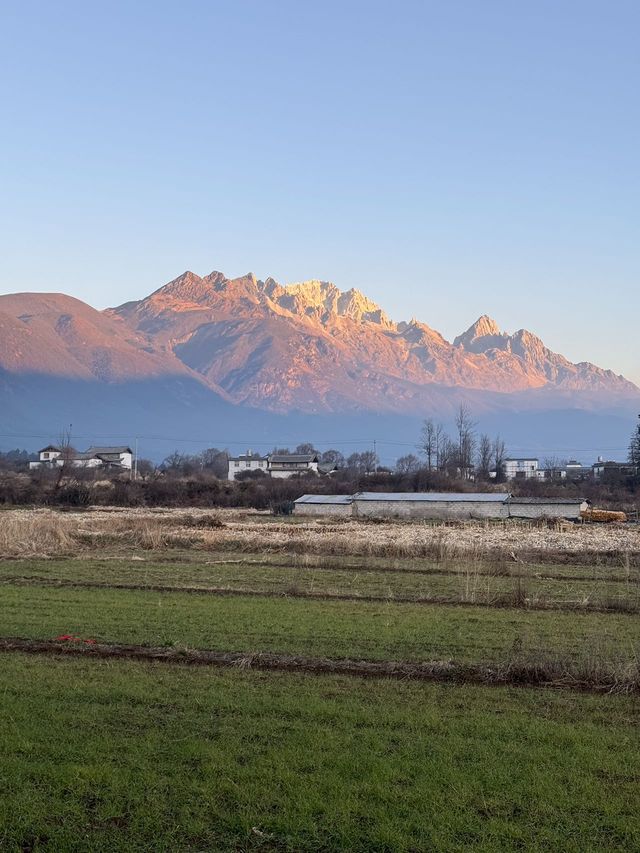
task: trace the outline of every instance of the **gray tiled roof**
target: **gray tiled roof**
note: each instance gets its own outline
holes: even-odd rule
[[[281,465],[284,464],[296,464],[317,462],[318,458],[316,454],[274,454],[269,457],[271,464]]]
[[[343,505],[348,505],[352,503],[353,497],[349,495],[320,495],[308,494],[302,496],[295,501],[296,504],[320,504]]]
[[[584,498],[575,498],[571,499],[554,497],[548,498],[541,497],[537,498],[523,497],[512,497],[508,500],[510,504],[519,505],[579,505],[584,502]]]
[[[413,501],[428,502],[471,502],[504,503],[509,499],[510,493],[415,493],[362,492],[354,494],[354,500],[369,501],[386,501],[409,502]]]
[[[131,449],[126,446],[92,446],[87,449],[86,453],[94,456],[100,454],[111,454],[132,453]]]

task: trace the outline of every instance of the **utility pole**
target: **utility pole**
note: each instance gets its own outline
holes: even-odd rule
[[[138,438],[136,435],[134,445],[134,466],[133,477],[134,481],[137,481],[138,473]]]

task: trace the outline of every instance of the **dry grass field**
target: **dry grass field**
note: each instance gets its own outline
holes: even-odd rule
[[[423,558],[484,557],[526,558],[532,555],[549,556],[586,555],[585,559],[596,559],[619,554],[621,561],[628,557],[635,561],[640,553],[640,525],[621,524],[566,524],[560,529],[510,520],[505,522],[459,522],[443,523],[292,518],[278,519],[268,514],[245,510],[187,510],[98,508],[88,511],[67,513],[43,509],[3,511],[0,517],[0,555],[8,556],[73,554],[97,548],[138,547],[151,550],[182,545],[206,550],[250,552],[258,551],[323,555]]]
[[[640,692],[640,530],[634,525],[534,526],[516,522],[440,524],[287,518],[246,511],[96,509],[82,512],[29,510],[0,512],[0,667],[4,686],[0,744],[3,755],[0,850],[124,850],[405,851],[428,850],[636,850],[640,848],[640,741],[637,697]]]

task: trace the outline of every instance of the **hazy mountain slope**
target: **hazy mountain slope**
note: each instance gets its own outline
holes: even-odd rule
[[[94,379],[103,382],[123,382],[148,378],[189,377],[200,382],[204,381],[199,374],[194,374],[169,350],[156,351],[148,339],[133,330],[117,316],[98,311],[77,299],[61,294],[20,293],[0,297],[0,367],[10,372],[24,374],[39,374],[80,379]]]
[[[203,278],[187,273],[145,298],[102,313],[63,294],[18,294],[0,297],[0,424],[3,446],[37,446],[43,436],[53,439],[71,422],[79,440],[133,440],[134,435],[145,436],[141,452],[158,458],[186,439],[213,445],[274,447],[310,440],[320,444],[391,442],[384,459],[413,450],[422,417],[429,415],[450,423],[460,400],[466,399],[483,428],[504,434],[514,451],[597,452],[623,448],[628,436],[629,413],[638,411],[640,391],[620,376],[586,363],[574,365],[525,329],[508,336],[489,317],[482,317],[452,343],[423,322],[393,322],[367,297],[355,290],[342,292],[328,282],[311,281],[284,287],[269,278],[263,283],[250,274],[231,281],[219,272]]]

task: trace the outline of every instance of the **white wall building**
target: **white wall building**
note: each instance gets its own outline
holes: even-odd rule
[[[29,463],[30,469],[45,468],[60,468],[64,466],[65,462],[73,468],[106,468],[120,470],[131,470],[133,466],[133,453],[130,447],[124,446],[93,446],[83,453],[71,450],[66,452],[60,447],[49,445],[39,451],[39,460]]]
[[[534,479],[539,477],[539,460],[536,458],[508,458],[504,460],[503,467],[506,480],[525,479]]]
[[[245,454],[234,457],[229,457],[228,462],[228,480],[235,480],[238,474],[247,471],[263,471],[266,475],[268,472],[269,458],[254,453],[250,450]]]
[[[311,472],[318,474],[319,459],[317,455],[313,454],[274,454],[269,457],[269,473],[272,478],[286,478]]]

